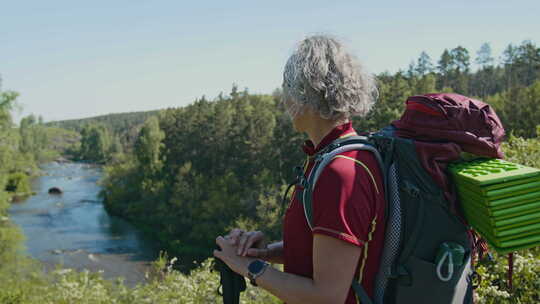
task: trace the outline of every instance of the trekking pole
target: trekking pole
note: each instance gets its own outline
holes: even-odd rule
[[[240,293],[246,289],[246,285],[244,277],[236,273],[227,266],[221,259],[215,258],[214,261],[214,269],[220,273],[220,279],[221,293],[218,286],[218,292],[223,298],[223,304],[239,304]],[[217,248],[218,250],[221,248]]]

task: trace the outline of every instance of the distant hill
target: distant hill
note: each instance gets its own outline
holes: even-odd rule
[[[132,112],[122,113],[115,113],[80,119],[76,119],[55,121],[45,123],[45,125],[58,127],[75,131],[80,132],[84,126],[84,125],[92,123],[99,123],[103,124],[113,132],[118,134],[129,128],[143,123],[148,117],[159,114],[159,110],[155,110],[151,111]]]
[[[51,127],[56,127],[79,132],[83,129],[85,125],[92,124],[103,124],[114,136],[118,138],[124,147],[128,147],[132,145],[133,141],[137,138],[139,130],[143,123],[150,117],[158,114],[161,110],[154,110],[152,111],[131,112],[125,113],[115,113],[86,118],[48,122],[44,124]]]

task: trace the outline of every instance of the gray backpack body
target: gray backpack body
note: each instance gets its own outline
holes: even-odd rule
[[[338,154],[353,150],[365,150],[373,152],[378,161],[384,178],[386,202],[385,215],[385,240],[379,269],[374,285],[373,298],[369,297],[364,289],[355,279],[351,284],[360,303],[364,304],[449,303],[455,304],[472,303],[473,295],[471,257],[471,244],[467,225],[451,212],[442,190],[425,170],[420,162],[415,149],[414,140],[395,137],[393,128],[389,127],[367,137],[353,136],[336,140],[316,155],[314,167],[307,178],[301,177],[300,183],[304,190],[298,193],[300,200],[303,204],[307,222],[312,227],[312,196],[317,180],[325,166]],[[454,251],[442,250],[448,243],[460,249],[461,255]]]

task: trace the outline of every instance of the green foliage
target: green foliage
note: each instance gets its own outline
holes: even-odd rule
[[[394,75],[383,74],[378,77],[379,99],[370,113],[364,118],[355,118],[354,125],[361,131],[375,131],[383,127],[388,125],[393,121],[399,118],[403,112],[406,98],[415,94],[413,92],[415,86],[424,87],[427,89],[432,89],[432,77],[428,75],[421,78],[412,80],[401,72],[399,72]]]
[[[163,146],[162,142],[165,136],[164,132],[160,130],[158,118],[152,115],[145,123],[140,131],[139,136],[135,143],[134,152],[139,163],[139,168],[148,175],[152,175],[161,170],[162,164],[160,157],[160,151]]]
[[[102,192],[100,194],[101,198],[104,199],[104,205],[107,210],[108,211],[114,214],[120,214],[124,213],[129,214],[142,212],[142,210],[138,210],[138,202],[140,195],[139,190],[136,186],[140,184],[140,178],[134,160],[128,157],[124,161],[111,166],[104,167],[104,174],[106,178],[99,182],[103,188]]]
[[[19,94],[17,92],[9,91],[2,91],[0,86],[0,132],[0,136],[8,128],[12,127],[12,119],[10,111],[14,108],[16,104],[16,100]]]
[[[10,162],[16,152],[19,143],[19,139],[17,133],[13,131],[13,124],[10,110],[14,109],[16,103],[17,93],[9,91],[4,92],[0,90],[0,175],[5,174],[11,170]]]
[[[18,227],[11,223],[5,214],[5,210],[7,209],[7,204],[2,204],[0,207],[1,208],[0,213],[0,269],[5,269],[10,267],[9,264],[13,264],[15,262],[19,259],[20,250],[22,245],[23,236]]]
[[[355,120],[355,124],[361,131],[373,131],[390,124],[394,120],[398,119],[403,111],[405,99],[409,96],[437,92],[453,92],[464,95],[483,98],[494,107],[501,118],[508,131],[520,136],[530,137],[535,136],[534,129],[540,118],[538,80],[540,76],[540,50],[531,41],[526,41],[517,47],[509,46],[510,50],[505,53],[505,60],[501,66],[494,65],[489,45],[485,44],[479,52],[478,62],[481,67],[476,71],[471,73],[470,62],[470,56],[468,50],[460,46],[450,50],[446,49],[442,53],[435,71],[428,55],[422,51],[418,60],[411,63],[407,72],[399,71],[395,74],[383,73],[377,76],[380,96],[372,111],[364,118]]]
[[[14,194],[23,195],[31,193],[29,177],[36,174],[39,170],[35,160],[45,153],[49,152],[44,146],[43,136],[38,136],[43,129],[41,126],[35,125],[35,118],[29,117],[22,120],[20,129],[15,128],[11,116],[11,112],[17,105],[16,100],[18,93],[10,91],[0,91],[0,217],[7,207],[7,204],[11,199]]]
[[[486,99],[487,102],[493,105],[503,124],[507,130],[518,136],[531,137],[536,136],[536,127],[540,121],[540,79],[530,86],[525,88],[513,88],[495,95]]]
[[[475,294],[479,304],[504,304],[527,303],[538,303],[540,300],[540,256],[538,250],[531,250],[514,253],[514,258],[513,291],[508,290],[508,261],[507,256],[502,256],[495,254],[493,262],[485,261],[481,265],[475,269],[481,277],[480,285]]]
[[[47,140],[46,144],[37,157],[37,162],[40,163],[47,162],[59,157],[60,155],[64,155],[70,157],[74,156],[72,150],[79,150],[80,141],[81,137],[79,133],[74,131],[64,129],[56,127],[50,127],[43,124],[40,124],[44,136]]]
[[[76,142],[66,149],[75,159],[89,161],[97,163],[118,163],[123,161],[125,157],[124,153],[132,150],[134,143],[138,136],[141,125],[139,121],[141,117],[154,117],[145,112],[135,116],[128,114],[113,114],[96,118],[50,123],[50,125],[57,126],[62,126],[80,132],[80,144]],[[117,127],[123,126],[127,123],[133,121],[134,118],[137,125],[130,125],[129,128],[121,130]],[[139,141],[139,148],[148,149],[152,143],[148,143]],[[150,126],[146,125],[146,129],[142,132],[152,132]],[[151,133],[149,138],[148,136],[142,137],[147,140],[156,135]],[[75,131],[70,131],[76,134],[79,134]],[[145,151],[148,153],[156,151]],[[111,120],[111,118],[116,118],[116,120]]]
[[[111,146],[112,142],[111,137],[108,130],[104,125],[98,124],[91,124],[84,127],[81,132],[81,142],[79,154],[80,159],[99,163],[103,163],[107,161],[109,157],[111,150]]]
[[[143,304],[195,303],[199,304],[218,303],[222,301],[217,292],[219,277],[217,273],[212,271],[212,261],[206,260],[188,275],[183,274],[172,269],[173,261],[164,261],[166,266],[157,270],[161,275],[149,279],[147,283],[131,288],[126,287],[121,279],[114,281],[104,280],[100,272],[92,273],[85,271],[79,272],[69,269],[58,269],[47,275],[40,273],[36,273],[31,277],[20,276],[10,280],[4,281],[0,293],[0,303],[18,303],[22,304],[39,303],[72,304],[84,303],[115,304]],[[259,288],[248,286],[247,290],[241,294],[241,304],[247,304],[280,303],[276,298]]]
[[[488,43],[483,43],[479,50],[477,52],[477,56],[475,60],[477,64],[478,64],[483,67],[485,67],[489,66],[494,62],[494,58],[492,57],[492,53],[490,44]]]
[[[88,118],[57,121],[45,123],[48,126],[53,126],[78,132],[81,132],[84,126],[91,124],[101,124],[107,126],[111,133],[118,134],[125,134],[125,130],[131,129],[135,126],[141,126],[149,117],[157,115],[159,113],[158,109],[153,111],[121,113],[110,114]]]
[[[21,120],[20,124],[19,129],[21,140],[20,146],[19,148],[22,153],[28,153],[32,151],[36,150],[38,143],[36,139],[42,139],[38,137],[33,127],[36,125],[36,119],[34,115],[29,115]],[[47,142],[46,136],[43,141]]]
[[[507,142],[503,143],[503,151],[505,152],[505,156],[507,160],[529,166],[531,167],[540,168],[540,137],[533,138],[529,139],[518,137],[511,135]],[[538,136],[540,136],[540,128],[537,128]]]
[[[135,142],[138,137],[140,128],[146,120],[150,117],[158,115],[160,111],[148,111],[144,112],[117,113],[82,119],[66,120],[45,123],[46,126],[70,130],[78,134],[88,125],[98,124],[106,127],[112,138],[112,155],[110,155],[113,161],[118,161],[118,158],[122,157],[120,152],[124,152],[131,151]]]
[[[276,100],[271,96],[251,95],[233,88],[230,97],[219,96],[215,101],[210,102],[203,98],[184,108],[166,110],[157,118],[150,118],[143,127],[134,147],[132,160],[125,163],[107,166],[103,194],[108,209],[151,228],[162,241],[174,252],[182,254],[198,253],[198,259],[211,253],[215,236],[223,233],[240,219],[255,218],[269,224],[265,229],[278,237],[281,205],[275,204],[266,205],[267,212],[258,211],[267,198],[278,195],[273,188],[292,178],[290,167],[301,160],[300,137],[293,134],[289,120],[280,108],[276,106]]]
[[[29,181],[28,176],[24,173],[20,172],[16,172],[9,175],[5,187],[5,191],[16,193],[26,194],[31,193],[31,190]]]
[[[40,163],[53,160],[57,158],[79,140],[79,136],[74,132],[62,129],[45,126],[40,119],[38,119],[33,115],[29,115],[21,120],[18,130],[18,150],[28,158],[30,163],[33,162]]]

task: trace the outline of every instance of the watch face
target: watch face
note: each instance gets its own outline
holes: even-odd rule
[[[265,263],[264,262],[259,260],[254,260],[256,261],[251,262],[248,267],[249,272],[256,274],[260,272],[263,268]]]

